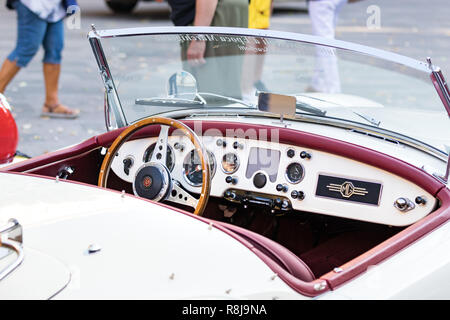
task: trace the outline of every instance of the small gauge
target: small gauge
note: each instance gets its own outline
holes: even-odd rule
[[[230,174],[236,172],[239,166],[239,160],[238,156],[234,153],[228,153],[224,155],[222,159],[222,168],[225,173]]]
[[[286,170],[286,177],[288,181],[294,184],[299,183],[303,178],[304,174],[304,170],[303,166],[299,163],[294,162],[294,163],[289,164]]]
[[[191,185],[195,187],[201,186],[203,181],[201,160],[196,150],[193,150],[189,153],[188,153],[184,160],[183,166],[184,172],[184,176],[187,182]],[[211,178],[214,176],[216,168],[216,162],[213,154],[208,151],[207,153],[209,158]]]
[[[171,146],[169,145],[168,144],[167,149],[166,164],[167,168],[171,171],[173,170],[175,164],[174,153]],[[151,145],[150,145],[144,153],[143,161],[146,163],[147,162],[149,162],[152,157],[154,149],[155,149],[156,143],[155,143]]]

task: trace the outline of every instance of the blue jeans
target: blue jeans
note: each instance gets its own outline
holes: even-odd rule
[[[15,1],[14,5],[18,16],[18,31],[16,48],[8,57],[9,60],[16,63],[18,67],[23,67],[27,66],[39,49],[42,43],[45,52],[43,62],[51,64],[60,64],[62,59],[62,52],[64,45],[64,29],[63,20],[54,23],[50,23],[40,18],[19,1]]]

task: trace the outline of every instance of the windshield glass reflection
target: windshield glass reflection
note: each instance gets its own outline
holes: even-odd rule
[[[102,39],[102,43],[113,77],[123,110],[129,123],[148,116],[174,110],[199,108],[256,109],[259,92],[296,96],[297,112],[315,116],[342,119],[391,130],[422,141],[444,150],[449,144],[450,131],[449,121],[438,95],[429,78],[430,74],[388,61],[350,51],[297,41],[260,37],[219,34],[165,34],[161,35],[144,35]],[[182,88],[189,93],[182,97],[173,95],[174,75],[186,72],[195,78]],[[187,59],[187,48],[193,40],[204,43],[206,49],[204,59]]]

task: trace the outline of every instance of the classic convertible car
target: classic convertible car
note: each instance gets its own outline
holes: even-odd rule
[[[0,299],[135,299],[382,299],[449,298],[450,248],[449,132],[450,92],[441,71],[429,60],[422,62],[391,53],[341,41],[278,31],[199,27],[162,27],[97,31],[94,27],[88,36],[105,86],[105,120],[107,131],[77,145],[3,167],[0,177],[2,200],[0,207]],[[187,59],[186,53],[193,41],[204,48],[204,59]]]

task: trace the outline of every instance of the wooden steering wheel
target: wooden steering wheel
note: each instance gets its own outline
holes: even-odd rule
[[[166,200],[184,205],[190,206],[195,209],[194,214],[201,216],[206,206],[210,192],[210,171],[209,158],[198,136],[188,127],[184,124],[176,120],[160,117],[150,117],[131,125],[118,136],[109,148],[101,166],[98,181],[98,186],[106,188],[111,165],[114,158],[120,148],[134,133],[143,128],[152,125],[160,125],[161,129],[151,158],[149,162],[143,164],[137,171],[133,184],[133,191],[136,196],[143,197],[155,201],[162,201]],[[184,135],[188,136],[201,160],[202,174],[202,185],[199,199],[197,199],[180,187],[180,183],[172,178],[170,171],[166,165],[167,150],[169,129],[171,127],[180,130]]]

